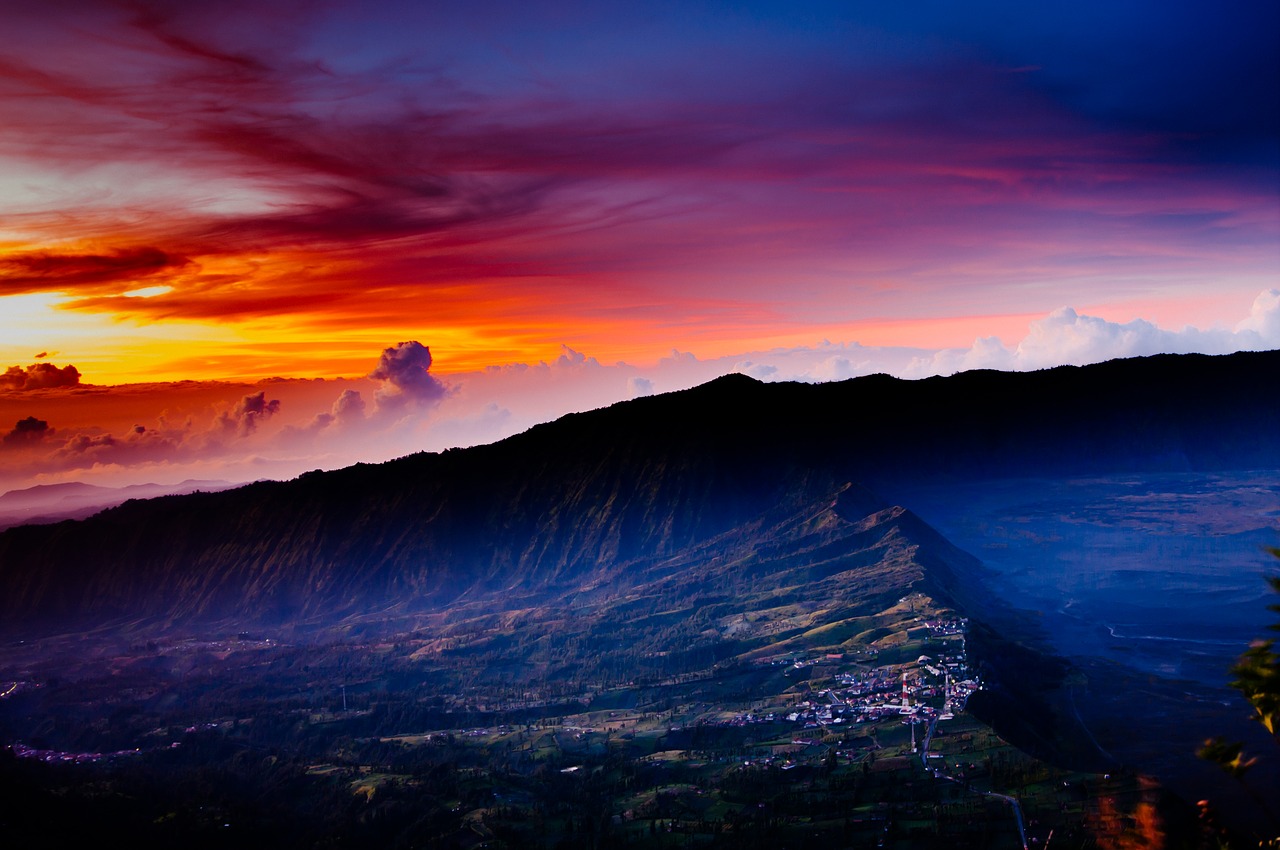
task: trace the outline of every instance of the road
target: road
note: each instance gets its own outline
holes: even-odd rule
[[[999,799],[1009,804],[1013,811],[1023,850],[1028,850],[1028,844],[1020,802],[1017,798],[992,791],[978,791],[983,795]],[[920,754],[922,765],[928,769],[927,759],[930,745],[938,722],[935,717],[930,722]],[[965,784],[961,780],[944,773],[939,769],[931,769],[935,777],[945,779],[961,785]]]

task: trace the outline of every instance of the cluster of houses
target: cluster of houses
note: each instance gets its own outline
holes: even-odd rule
[[[55,762],[85,764],[136,756],[142,752],[140,748],[129,749],[112,752],[72,752],[35,748],[19,743],[14,743],[3,748],[12,752],[16,758],[33,759],[51,763]],[[176,748],[179,744],[175,743],[169,746]]]
[[[961,619],[924,621],[920,626],[932,637],[945,639],[946,651],[935,657],[921,655],[914,664],[883,666],[866,671],[839,672],[835,677],[838,685],[810,695],[785,716],[788,721],[803,723],[805,728],[873,721],[896,715],[922,720],[948,719],[964,709],[970,695],[981,687],[980,680],[969,671],[964,642],[968,621]]]
[[[811,668],[811,678],[822,678],[824,674],[837,680],[835,686],[817,692],[807,691],[806,697],[786,711],[740,713],[714,725],[737,726],[787,721],[811,728],[879,720],[893,715],[926,722],[935,719],[948,719],[964,709],[970,695],[981,687],[978,677],[969,670],[965,648],[968,620],[964,618],[921,620],[909,633],[910,637],[940,639],[942,648],[935,657],[922,655],[913,663],[881,666],[853,671],[839,671],[851,655],[836,653],[814,657],[776,656],[759,659],[757,665],[787,666],[797,670]],[[852,658],[866,663],[877,658],[877,649],[868,648],[852,654]]]
[[[932,637],[945,637],[958,636],[963,638],[967,631],[969,621],[965,618],[956,618],[948,620],[932,620],[923,622],[923,627],[929,630]]]

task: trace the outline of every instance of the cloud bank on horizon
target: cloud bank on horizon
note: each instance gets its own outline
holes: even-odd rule
[[[291,477],[308,470],[379,461],[421,450],[440,450],[494,441],[565,414],[599,407],[643,395],[687,388],[732,372],[767,381],[833,381],[881,372],[914,379],[976,368],[1027,370],[1163,353],[1222,353],[1280,348],[1280,289],[1259,293],[1246,316],[1232,328],[1166,330],[1144,320],[1116,324],[1063,307],[1033,322],[1015,347],[991,337],[977,339],[969,348],[932,351],[832,343],[767,350],[707,359],[676,351],[648,368],[621,362],[609,364],[567,347],[553,361],[509,364],[441,378],[431,374],[432,354],[420,341],[405,341],[383,349],[366,376],[356,379],[308,380],[273,379],[253,385],[188,382],[152,385],[99,386],[77,382],[0,390],[0,416],[16,423],[0,439],[0,491],[74,480],[113,485],[144,483],[171,484],[198,477],[235,481]],[[120,429],[92,420],[106,409],[147,423]]]

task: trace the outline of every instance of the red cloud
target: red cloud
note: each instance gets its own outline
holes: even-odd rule
[[[17,366],[9,367],[0,377],[0,390],[27,390],[77,386],[80,382],[81,375],[75,366],[69,365],[60,368],[48,363],[37,363],[24,368]]]
[[[0,294],[13,294],[41,291],[66,291],[85,287],[94,289],[113,284],[126,286],[140,279],[182,268],[190,264],[190,260],[152,247],[113,250],[102,254],[63,254],[48,252],[35,252],[10,256],[0,260]]]

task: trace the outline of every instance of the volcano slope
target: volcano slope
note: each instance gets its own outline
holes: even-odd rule
[[[1049,478],[1121,471],[1149,472],[1280,467],[1280,352],[1216,356],[1165,356],[1026,374],[979,372],[908,383],[879,375],[828,385],[762,384],[736,374],[686,392],[646,398],[559,420],[490,446],[419,456],[220,492],[126,503],[86,521],[17,528],[0,535],[0,628],[13,636],[143,618],[156,628],[233,624],[304,629],[374,616],[431,615],[476,595],[561,593],[568,586],[588,586],[638,560],[662,559],[745,526],[776,506],[823,498],[850,483],[871,489],[861,505],[869,511],[893,506],[899,493],[925,483],[968,482],[1015,477]]]

